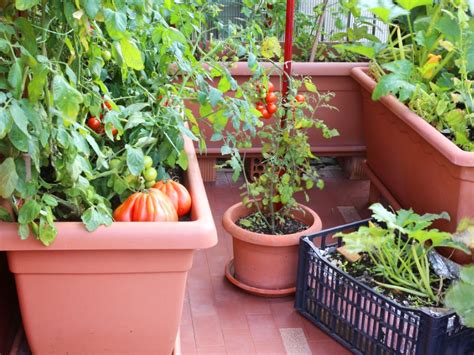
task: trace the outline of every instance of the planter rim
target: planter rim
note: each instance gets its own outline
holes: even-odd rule
[[[299,207],[303,209],[305,213],[310,214],[313,218],[313,224],[303,231],[285,235],[272,235],[252,232],[244,229],[236,225],[235,221],[242,216],[252,211],[242,205],[242,201],[233,205],[225,211],[222,220],[223,227],[232,237],[248,243],[265,246],[282,247],[297,245],[302,236],[309,235],[321,230],[322,224],[320,217],[313,210],[306,206],[299,204]]]
[[[340,76],[351,76],[351,69],[357,67],[367,67],[369,63],[359,62],[338,62],[334,63],[318,62],[292,62],[292,71],[294,75]],[[228,67],[232,75],[245,75],[249,76],[254,75],[248,66],[248,62],[237,62],[234,64],[229,63]],[[266,69],[278,68],[283,69],[283,63],[277,63],[276,67],[271,63],[264,62],[260,64]],[[278,74],[277,73],[275,72],[270,74],[273,76]]]
[[[385,106],[420,135],[433,147],[437,150],[447,159],[452,163],[459,166],[470,167],[474,167],[474,153],[465,151],[457,146],[434,127],[427,122],[421,117],[412,111],[405,105],[392,95],[388,95],[378,100]],[[351,75],[364,89],[370,93],[375,89],[376,83],[368,74],[368,67],[355,67],[351,69]]]
[[[202,179],[193,144],[189,138],[185,137],[185,149],[189,163],[185,175],[193,203],[191,211],[192,221],[174,222],[113,222],[110,227],[101,226],[95,231],[91,233],[86,230],[82,222],[56,222],[55,225],[58,231],[58,236],[53,244],[48,247],[43,245],[31,235],[27,240],[21,240],[17,233],[18,223],[0,222],[0,250],[15,251],[41,250],[45,251],[64,250],[131,250],[164,249],[173,250],[210,248],[217,243],[217,233]]]

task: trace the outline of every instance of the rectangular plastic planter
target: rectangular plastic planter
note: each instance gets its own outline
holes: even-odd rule
[[[192,267],[194,250],[212,247],[218,241],[215,226],[201,177],[192,142],[187,139],[185,148],[188,154],[189,168],[185,175],[185,183],[189,190],[193,201],[191,222],[126,222],[114,223],[109,227],[101,227],[93,233],[88,233],[80,222],[57,222],[58,236],[53,245],[45,247],[31,237],[24,242],[17,236],[17,225],[13,223],[0,223],[0,250],[6,250],[10,269],[15,276],[23,323],[31,351],[36,354],[62,353],[75,354],[142,354],[146,353],[172,354],[179,328],[188,270]]]
[[[375,354],[452,355],[472,354],[474,350],[474,330],[463,327],[455,313],[451,313],[441,316],[434,315],[427,310],[403,307],[381,295],[334,266],[319,251],[332,246],[341,245],[341,241],[332,241],[331,236],[340,231],[346,232],[367,224],[368,220],[361,221],[326,230],[300,240],[298,278],[297,283],[295,307],[300,313],[351,351],[357,354]]]
[[[465,217],[474,217],[474,153],[463,151],[422,118],[417,115],[392,95],[386,96],[375,102],[370,98],[377,83],[368,74],[366,68],[353,68],[352,77],[362,86],[363,122],[365,140],[367,147],[367,165],[380,183],[388,190],[403,208],[412,208],[419,213],[439,213],[446,210],[450,215],[452,222],[438,224],[439,228],[454,230],[461,219]]]

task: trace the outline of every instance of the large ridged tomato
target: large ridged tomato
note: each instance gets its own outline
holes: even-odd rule
[[[145,192],[138,192],[133,194],[124,201],[114,212],[114,217],[115,221],[124,222],[147,222],[170,221],[178,221],[178,217],[176,209],[170,199],[163,193],[160,190],[151,188]]]
[[[156,183],[153,187],[163,192],[171,201],[175,207],[177,211],[179,217],[186,215],[190,211],[192,202],[190,194],[184,186],[178,182],[171,180],[165,181],[160,181]]]

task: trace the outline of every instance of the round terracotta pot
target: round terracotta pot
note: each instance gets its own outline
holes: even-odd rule
[[[230,207],[223,216],[223,227],[233,236],[233,245],[235,278],[244,285],[263,290],[274,290],[289,289],[295,287],[296,283],[298,252],[299,238],[311,234],[321,230],[322,225],[320,218],[313,210],[300,204],[302,211],[295,211],[292,216],[309,226],[308,230],[288,235],[270,235],[251,232],[240,227],[235,224],[238,219],[249,215],[252,211],[246,207],[241,202]]]

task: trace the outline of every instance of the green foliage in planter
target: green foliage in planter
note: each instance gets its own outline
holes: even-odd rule
[[[201,149],[206,149],[197,124],[202,119],[218,134],[222,134],[228,121],[232,121],[234,127],[244,133],[253,134],[258,120],[256,114],[227,68],[213,60],[213,55],[224,47],[225,42],[208,52],[204,45],[207,34],[201,30],[207,17],[216,15],[219,10],[213,2],[197,0],[178,3],[167,0],[149,2],[71,1],[44,0],[18,1],[5,3],[0,20],[0,159],[0,196],[8,200],[18,217],[20,237],[27,238],[31,232],[47,246],[56,238],[55,220],[82,220],[90,231],[112,222],[112,207],[132,193],[145,187],[145,178],[155,174],[145,173],[145,162],[151,159],[160,179],[165,177],[169,169],[176,167],[187,168],[187,158],[183,150],[183,135],[200,142]],[[190,101],[199,105],[201,114],[196,118],[187,106]],[[230,90],[236,91],[238,98],[223,96]],[[89,121],[92,117],[100,121],[100,127],[93,126]],[[240,36],[235,28],[229,42]],[[213,79],[220,80],[217,89],[210,84]],[[243,52],[252,45],[249,40],[248,47],[240,46]],[[2,209],[0,214],[5,217],[7,212]]]
[[[447,292],[445,302],[446,306],[455,310],[458,315],[460,315],[464,324],[469,327],[474,328],[474,299],[472,296],[474,293],[474,265],[463,267],[460,274],[460,280],[451,287]]]
[[[424,0],[391,2],[387,1],[364,0],[359,2],[360,7],[371,12],[388,24],[391,31],[388,43],[381,43],[377,41],[370,41],[364,50],[366,55],[372,59],[371,67],[373,76],[379,81],[372,97],[376,100],[388,94],[394,94],[414,111],[450,138],[460,147],[467,151],[474,151],[474,88],[472,82],[474,75],[474,66],[471,59],[474,55],[474,6],[472,1],[464,0],[454,2],[447,0],[436,1]],[[346,49],[359,53],[358,49],[347,46]]]
[[[375,283],[384,288],[420,297],[424,301],[436,305],[441,304],[443,297],[443,278],[436,275],[432,272],[428,257],[431,250],[440,246],[455,248],[471,253],[464,243],[455,241],[450,233],[440,231],[436,229],[428,229],[434,220],[442,218],[449,219],[447,213],[418,215],[411,210],[400,210],[394,213],[387,210],[379,202],[370,207],[373,213],[373,218],[382,224],[371,223],[366,227],[361,227],[356,231],[348,234],[338,233],[334,237],[342,237],[345,247],[349,253],[367,253],[373,265],[369,270],[369,274],[376,276]]]

